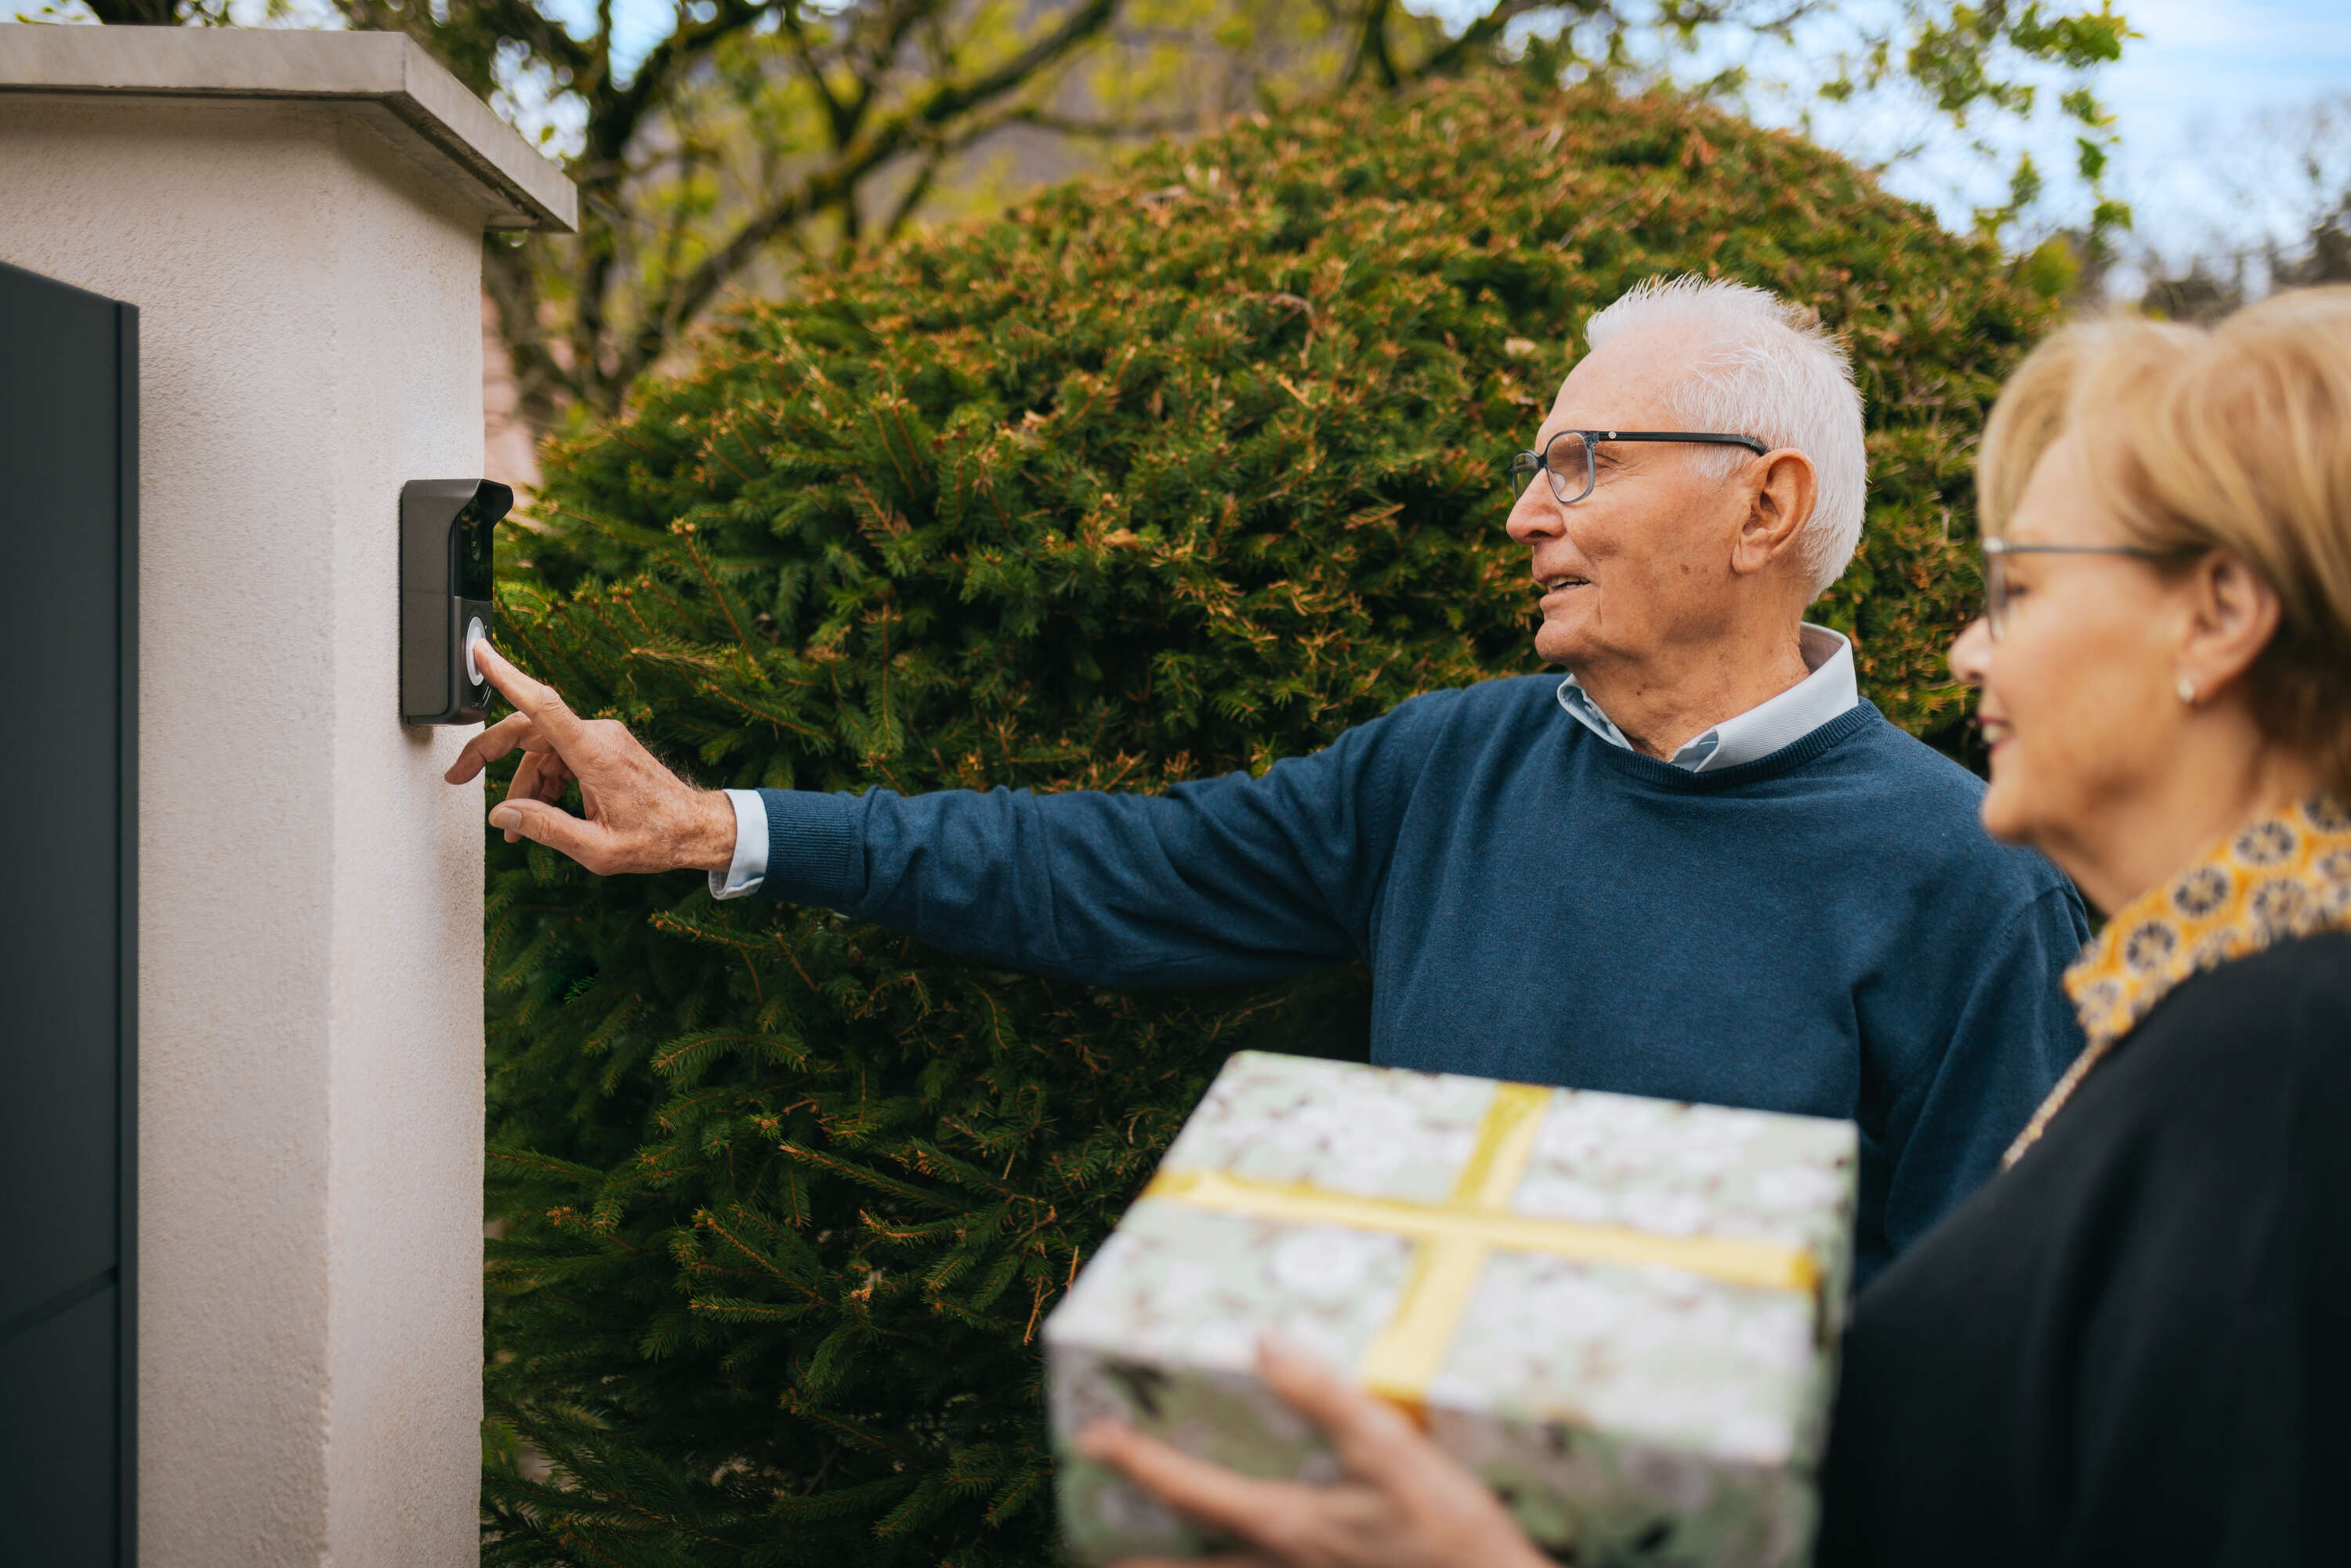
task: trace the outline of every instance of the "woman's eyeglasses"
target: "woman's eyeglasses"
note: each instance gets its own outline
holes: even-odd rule
[[[2155,560],[2178,559],[2200,552],[2193,547],[2168,549],[2126,545],[2035,543],[2017,544],[1989,535],[1980,540],[1982,560],[1981,574],[1985,590],[1984,614],[1991,636],[1995,640],[2003,637],[2010,594],[2005,560],[2009,556],[2021,554],[2102,555]]]
[[[1538,471],[1546,475],[1553,494],[1562,505],[1572,505],[1590,496],[1596,483],[1595,444],[1603,441],[1738,445],[1761,456],[1770,450],[1761,441],[1747,435],[1693,432],[1568,430],[1557,433],[1545,444],[1542,452],[1522,451],[1513,456],[1510,469],[1515,489],[1523,490]]]

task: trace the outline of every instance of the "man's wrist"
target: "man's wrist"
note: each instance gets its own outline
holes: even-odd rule
[[[723,790],[695,790],[690,824],[678,849],[677,867],[726,874],[736,853],[737,819],[734,805]]]

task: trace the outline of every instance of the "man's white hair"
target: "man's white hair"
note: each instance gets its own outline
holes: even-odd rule
[[[1663,325],[1690,329],[1703,340],[1691,372],[1668,390],[1666,400],[1678,428],[1752,435],[1771,447],[1800,450],[1813,461],[1817,477],[1816,507],[1794,546],[1815,598],[1841,576],[1857,547],[1863,527],[1866,473],[1861,401],[1844,348],[1820,327],[1814,315],[1763,288],[1687,276],[1645,281],[1596,314],[1585,329],[1592,349],[1629,332]],[[1696,460],[1726,477],[1751,455],[1737,447],[1697,447]]]

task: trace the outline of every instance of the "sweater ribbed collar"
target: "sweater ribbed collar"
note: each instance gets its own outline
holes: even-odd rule
[[[1675,793],[1699,795],[1718,793],[1785,774],[1820,758],[1884,719],[1877,708],[1865,700],[1773,753],[1745,763],[1699,773],[1589,737],[1588,751],[1601,761],[1636,780]]]

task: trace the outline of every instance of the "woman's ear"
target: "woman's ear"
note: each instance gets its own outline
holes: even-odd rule
[[[2214,695],[2247,672],[2273,638],[2282,621],[2283,606],[2273,587],[2241,557],[2216,549],[2192,566],[2182,587],[2188,597],[2188,615],[2178,674],[2184,693],[2191,690],[2206,695]]]
[[[1813,512],[1817,495],[1817,475],[1810,457],[1793,449],[1777,449],[1755,460],[1761,471],[1734,547],[1731,569],[1741,574],[1758,571],[1786,552]]]

